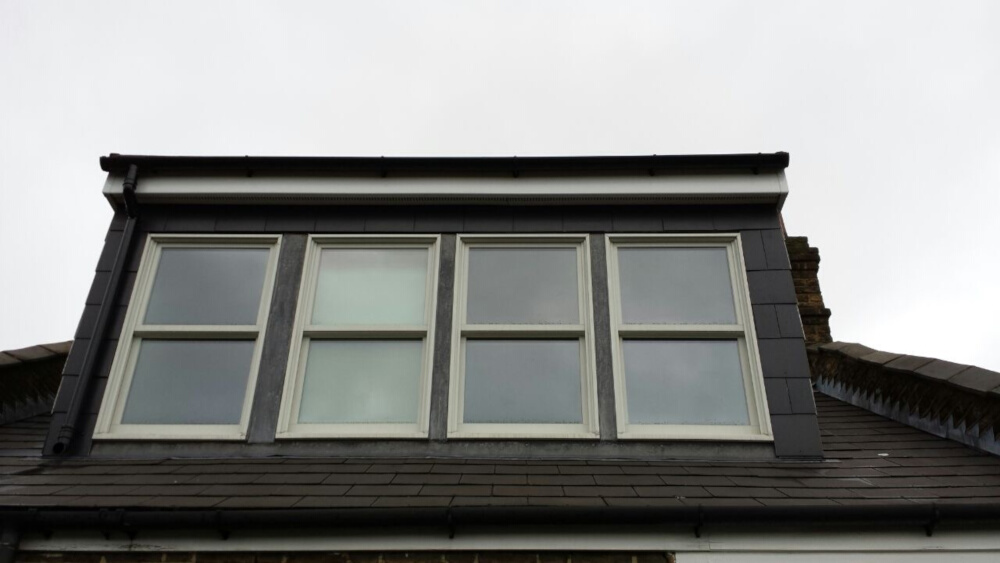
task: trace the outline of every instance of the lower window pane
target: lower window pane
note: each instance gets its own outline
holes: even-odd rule
[[[467,340],[465,347],[465,384],[464,423],[582,423],[580,340]]]
[[[255,342],[239,340],[222,341],[188,340],[146,340],[141,341],[137,360],[122,418],[122,424],[240,424]]]
[[[689,340],[627,340],[623,343],[628,419],[630,424],[692,424],[715,425],[749,425],[749,420],[738,343],[734,340],[693,341]]]
[[[311,340],[309,346],[298,418],[298,423],[418,423],[423,344],[422,340],[347,340],[329,341]]]

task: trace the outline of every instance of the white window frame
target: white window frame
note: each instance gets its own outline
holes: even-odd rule
[[[339,438],[428,438],[432,370],[440,240],[440,235],[311,235],[308,241],[288,363],[283,391],[276,439]],[[400,423],[297,423],[310,338],[320,338],[330,340],[364,339],[407,340],[423,340],[423,345],[418,403],[418,418],[416,424]],[[328,248],[392,249],[397,248],[426,248],[428,252],[428,265],[425,292],[425,322],[421,325],[355,325],[340,327],[311,326],[309,322],[314,304],[322,250]]]
[[[281,235],[190,235],[150,234],[147,238],[136,279],[134,289],[126,315],[94,434],[94,439],[243,440],[246,436],[275,279],[281,240]],[[254,346],[239,424],[125,424],[121,422],[137,361],[142,339],[198,340],[212,341],[225,340],[254,340]],[[229,248],[260,248],[270,250],[256,322],[252,325],[147,325],[143,322],[162,252],[166,248],[224,249]]]
[[[748,289],[740,235],[736,233],[718,234],[612,234],[606,235],[613,366],[615,390],[618,438],[623,440],[648,439],[773,441]],[[630,424],[628,420],[628,406],[622,346],[625,339],[648,339],[661,340],[684,339],[737,341],[750,425],[736,425]],[[736,319],[736,323],[731,325],[711,324],[704,325],[686,324],[624,324],[622,318],[618,249],[637,247],[668,248],[724,248],[727,252]]]
[[[596,367],[590,272],[589,236],[585,234],[560,235],[458,235],[456,239],[455,288],[450,377],[448,438],[503,439],[522,438],[545,439],[594,439],[599,438],[596,384]],[[465,343],[470,337],[496,339],[580,339],[581,396],[582,424],[484,423],[464,423]],[[519,248],[531,249],[542,248],[574,248],[577,252],[577,269],[580,324],[572,325],[519,325],[467,324],[468,258],[470,248]]]

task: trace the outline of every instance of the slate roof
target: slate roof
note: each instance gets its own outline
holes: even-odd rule
[[[151,460],[41,459],[40,439],[49,417],[36,417],[0,429],[0,447],[19,457],[0,457],[0,506],[156,508],[353,508],[479,506],[799,506],[1000,503],[1000,459],[819,394],[816,398],[827,461],[819,462],[583,461],[412,459],[176,459]]]

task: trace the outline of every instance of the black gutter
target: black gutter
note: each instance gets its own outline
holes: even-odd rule
[[[0,510],[0,521],[24,531],[49,531],[68,528],[135,533],[145,529],[215,529],[226,535],[235,530],[300,529],[334,526],[356,528],[376,527],[384,530],[389,527],[441,527],[453,534],[463,526],[610,525],[657,525],[687,527],[698,537],[705,527],[718,525],[750,527],[762,524],[816,525],[847,524],[886,527],[919,526],[930,536],[938,525],[960,523],[967,526],[973,523],[1000,528],[1000,504],[978,505],[913,505],[855,506],[748,507],[701,506],[679,507],[476,507],[377,509],[281,509],[199,510],[87,509],[80,510],[33,508]]]
[[[219,174],[253,175],[258,174],[327,174],[353,176],[515,176],[531,175],[550,176],[570,176],[677,173],[737,172],[752,173],[781,171],[789,165],[788,152],[748,154],[615,156],[504,157],[288,157],[176,156],[123,155],[114,153],[100,159],[101,168],[107,172],[123,174],[133,165],[143,168],[143,175]]]
[[[98,365],[100,350],[108,331],[123,278],[123,273],[130,250],[134,242],[138,217],[138,206],[135,196],[138,168],[133,164],[128,167],[127,175],[123,183],[123,195],[126,207],[127,217],[122,236],[116,251],[109,282],[102,297],[101,307],[92,337],[85,352],[80,374],[69,403],[63,424],[52,447],[52,453],[56,454],[69,453],[70,445],[75,437],[85,396]]]

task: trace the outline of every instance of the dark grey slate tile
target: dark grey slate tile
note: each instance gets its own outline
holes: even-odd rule
[[[251,208],[244,210],[240,210],[236,212],[223,213],[218,216],[215,225],[215,231],[218,233],[260,233],[265,231],[267,223],[267,217],[264,211],[256,208]]]
[[[420,491],[419,496],[483,496],[491,494],[492,485],[424,485]]]
[[[134,272],[125,272],[122,280],[119,294],[116,303],[119,305],[126,305],[130,302],[135,286],[135,282],[138,275]]]
[[[774,305],[753,305],[752,308],[754,324],[757,337],[761,339],[768,338],[779,338],[781,335],[777,317]]]
[[[793,304],[797,303],[793,282],[789,271],[780,270],[772,271],[757,271],[747,272],[751,304]]]
[[[98,305],[102,304],[108,284],[111,278],[111,274],[108,272],[96,272],[86,299],[86,305]]]
[[[114,264],[115,259],[119,250],[123,234],[121,231],[115,231],[113,230],[108,232],[103,249],[97,264],[96,271],[101,272],[110,272]]]
[[[315,231],[318,233],[360,233],[365,231],[366,218],[369,214],[366,208],[342,207],[328,207],[321,210],[318,214],[315,225]]]
[[[495,208],[476,208],[467,210],[464,219],[464,230],[467,232],[499,232],[497,233],[510,232],[513,230],[513,214],[511,209],[500,207]]]
[[[185,209],[171,213],[167,218],[164,230],[168,232],[191,233],[212,233],[215,229],[216,213],[205,210]]]
[[[373,212],[366,218],[365,225],[365,231],[369,233],[406,233],[413,232],[415,227],[415,210],[402,208],[404,209],[388,209],[381,212]]]
[[[748,271],[768,270],[766,257],[760,231],[743,231],[741,234],[741,242],[745,266]]]
[[[663,232],[663,215],[660,208],[652,207],[637,208],[631,207],[615,207],[612,212],[612,228],[614,232],[620,232],[624,233],[633,232]]]
[[[602,497],[528,497],[528,504],[535,506],[547,506],[551,507],[568,506],[605,506],[606,504]]]
[[[483,474],[471,474],[467,475],[461,475],[460,484],[484,484],[507,485],[523,485],[527,484],[527,475],[505,475]]]
[[[101,308],[99,305],[86,305],[75,333],[75,338],[92,338]]]
[[[452,502],[452,506],[524,506],[528,504],[526,497],[502,497],[485,496],[481,497],[455,497]]]
[[[451,496],[439,497],[430,496],[424,497],[380,497],[371,506],[380,508],[393,507],[440,507],[449,506],[452,500]]]
[[[597,475],[593,477],[598,485],[625,486],[633,487],[634,486],[656,486],[664,484],[663,479],[656,475],[637,475],[632,474],[628,475]]]
[[[73,342],[65,364],[63,368],[64,373],[77,374],[81,373],[82,367],[90,342],[90,338],[76,338]]]
[[[563,213],[561,209],[548,207],[520,207],[513,210],[513,230],[520,233],[547,232],[561,232],[564,230]]]
[[[527,475],[527,484],[532,485],[554,485],[563,486],[567,485],[582,486],[594,486],[596,482],[593,475]]]
[[[540,496],[547,497],[563,495],[562,487],[558,486],[534,486],[528,485],[524,486],[508,485],[496,485],[492,487],[494,496],[506,496],[527,497]]]
[[[631,486],[563,486],[565,496],[576,497],[634,497],[638,495]]]
[[[613,222],[610,210],[597,208],[583,207],[569,209],[563,213],[563,227],[566,232],[608,232],[613,230]]]
[[[294,506],[297,508],[359,508],[371,506],[375,501],[377,497],[371,496],[353,496],[349,497],[337,496],[305,496]]]
[[[755,230],[780,228],[780,224],[778,212],[774,206],[764,205],[729,205],[717,207],[715,213],[714,229],[721,231]]]
[[[639,496],[646,497],[672,497],[676,498],[681,497],[710,497],[711,495],[706,489],[700,486],[638,486],[633,488]]]
[[[464,218],[460,207],[440,208],[432,207],[430,208],[420,208],[415,211],[415,222],[414,229],[417,232],[434,233],[456,233],[462,230],[464,222]]]
[[[455,485],[460,483],[462,476],[457,474],[419,474],[396,474],[391,481],[392,484],[408,484],[431,485]]]
[[[764,247],[764,251],[767,258],[767,263],[768,269],[778,269],[782,270],[790,268],[790,263],[784,239],[780,229],[770,229],[761,231],[761,235]]]
[[[771,414],[792,414],[792,409],[788,392],[787,385],[788,379],[782,378],[769,378],[764,380],[768,409]]]
[[[804,338],[801,320],[797,306],[788,304],[775,305],[775,310],[777,317],[779,330],[782,337],[791,338]]]
[[[354,485],[346,494],[350,496],[412,496],[418,494],[422,486],[416,485]]]
[[[127,215],[122,212],[116,212],[112,218],[109,226],[109,230],[116,231],[120,231],[124,230],[127,220]]]
[[[273,210],[267,215],[265,226],[265,231],[273,233],[284,233],[288,232],[297,233],[310,233],[315,230],[316,218],[316,212],[310,207],[304,208],[286,208]]]
[[[814,399],[814,393],[810,379],[798,378],[786,380],[791,404],[792,412],[798,414],[816,414],[816,409]]]
[[[808,360],[803,340],[799,339],[763,339],[758,342],[764,378],[810,378]]]
[[[679,206],[675,207],[667,207],[663,208],[663,230],[666,232],[672,232],[676,231],[683,232],[713,231],[715,229],[714,220],[714,212],[708,208],[702,207]]]
[[[803,457],[818,458],[823,454],[819,436],[819,429],[816,416],[808,414],[797,414],[785,415],[775,414],[770,417],[774,436],[775,454],[780,457]]]
[[[137,272],[141,264],[141,260],[143,255],[145,246],[148,240],[146,235],[140,234],[136,234],[134,243],[130,250],[126,267],[126,271],[133,273]]]

